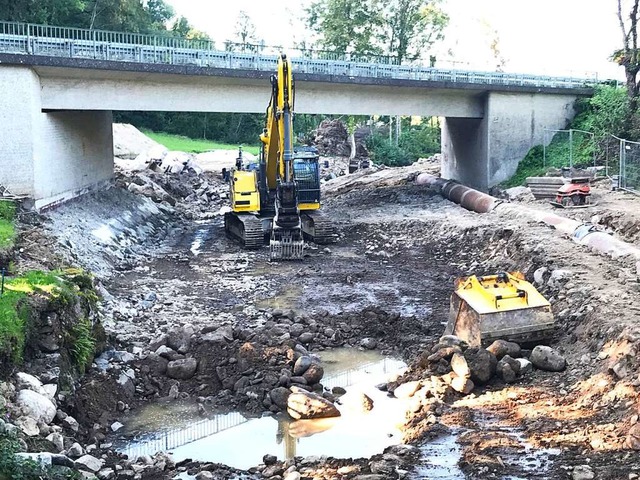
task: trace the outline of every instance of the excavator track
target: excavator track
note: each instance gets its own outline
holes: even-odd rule
[[[317,244],[328,244],[336,242],[335,226],[330,218],[319,213],[309,214],[311,213],[301,213],[302,228],[305,236],[307,237]]]
[[[264,235],[261,220],[252,215],[238,215],[228,211],[225,215],[225,230],[227,234],[241,241],[245,249],[257,249],[263,246],[264,242]]]

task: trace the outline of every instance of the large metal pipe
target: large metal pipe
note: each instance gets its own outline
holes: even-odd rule
[[[640,249],[630,244],[620,240],[607,233],[600,231],[592,224],[586,224],[545,211],[534,209],[526,206],[507,203],[491,196],[465,186],[455,181],[440,178],[424,173],[417,176],[416,183],[435,190],[446,198],[460,205],[469,210],[479,213],[486,213],[494,211],[498,214],[507,214],[522,217],[554,227],[559,232],[571,237],[574,241],[615,258],[630,256],[636,259],[636,274],[640,275]]]
[[[416,183],[421,185],[425,185],[439,192],[445,197],[469,210],[481,213],[486,213],[490,212],[503,201],[501,200],[473,189],[455,181],[439,178],[429,174],[424,173],[417,176]]]

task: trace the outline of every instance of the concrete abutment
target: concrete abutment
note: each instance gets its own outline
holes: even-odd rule
[[[484,117],[479,119],[445,117],[442,129],[442,177],[459,181],[480,190],[484,191],[510,178],[515,172],[519,163],[533,146],[544,143],[544,129],[563,129],[569,124],[575,113],[574,104],[576,100],[576,95],[533,93],[524,94],[520,93],[488,92],[484,102]]]
[[[6,187],[12,194],[33,198],[36,208],[41,209],[71,198],[111,179],[113,175],[113,150],[112,113],[108,111],[43,111],[41,96],[42,85],[39,77],[30,67],[4,66],[0,70],[0,125],[0,147],[1,151],[0,174],[0,185]]]

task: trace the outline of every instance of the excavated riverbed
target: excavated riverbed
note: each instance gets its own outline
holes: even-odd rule
[[[166,475],[194,474],[204,468],[223,478],[240,478],[239,473],[216,463],[247,469],[261,464],[266,453],[280,457],[276,466],[252,468],[245,475],[263,475],[295,466],[304,478],[349,478],[384,471],[385,478],[570,478],[571,472],[595,470],[603,479],[626,478],[638,468],[620,447],[633,424],[633,386],[613,372],[615,350],[631,317],[622,305],[632,297],[625,264],[614,264],[576,247],[545,228],[515,217],[501,219],[470,213],[423,189],[408,185],[357,188],[328,196],[324,209],[337,219],[338,242],[327,247],[310,245],[303,262],[269,263],[267,249],[246,252],[224,234],[221,218],[208,211],[202,221],[184,222],[186,229],[177,236],[175,227],[159,247],[162,253],[123,269],[103,282],[112,297],[106,304],[106,324],[115,348],[133,353],[133,362],[107,361],[106,370],[127,385],[129,397],[89,388],[79,390],[85,405],[105,394],[105,405],[118,405],[118,409],[86,420],[87,427],[98,422],[107,431],[115,420],[125,424],[123,430],[95,442],[105,446],[109,466],[125,461],[114,450],[145,457],[159,451],[173,451],[179,466],[166,469]],[[569,368],[557,374],[535,370],[510,384],[495,379],[463,398],[453,393],[426,414],[413,405],[404,405],[398,430],[370,449],[359,449],[371,435],[362,427],[371,423],[365,415],[356,424],[328,425],[309,423],[299,436],[291,435],[291,424],[274,413],[266,394],[301,351],[325,357],[325,388],[333,387],[327,356],[344,348],[356,355],[379,355],[411,364],[438,341],[447,317],[453,280],[461,275],[519,269],[549,297],[560,327],[549,343],[566,355]],[[195,359],[198,367],[192,377],[178,379],[167,376],[166,361]],[[405,463],[402,450],[381,450],[408,438],[414,446],[412,461]],[[379,405],[399,402],[374,389]],[[99,385],[103,378],[92,368],[86,381]],[[317,455],[334,457],[326,461],[302,461]],[[620,318],[616,327],[598,318]],[[387,471],[385,461],[395,466]]]

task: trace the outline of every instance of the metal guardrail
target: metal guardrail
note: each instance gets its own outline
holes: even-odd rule
[[[202,67],[273,71],[277,66],[279,48],[260,45],[240,45],[227,42],[224,49],[217,50],[215,42],[207,40],[191,40],[168,36],[104,31],[9,22],[0,22],[0,53],[23,54],[152,64],[187,65]],[[411,65],[396,65],[393,57],[369,56],[365,57],[317,50],[286,49],[296,72],[354,77],[401,79],[489,85],[560,88],[581,88],[590,86],[597,82],[597,75],[591,78],[559,77],[508,73],[453,70]]]

